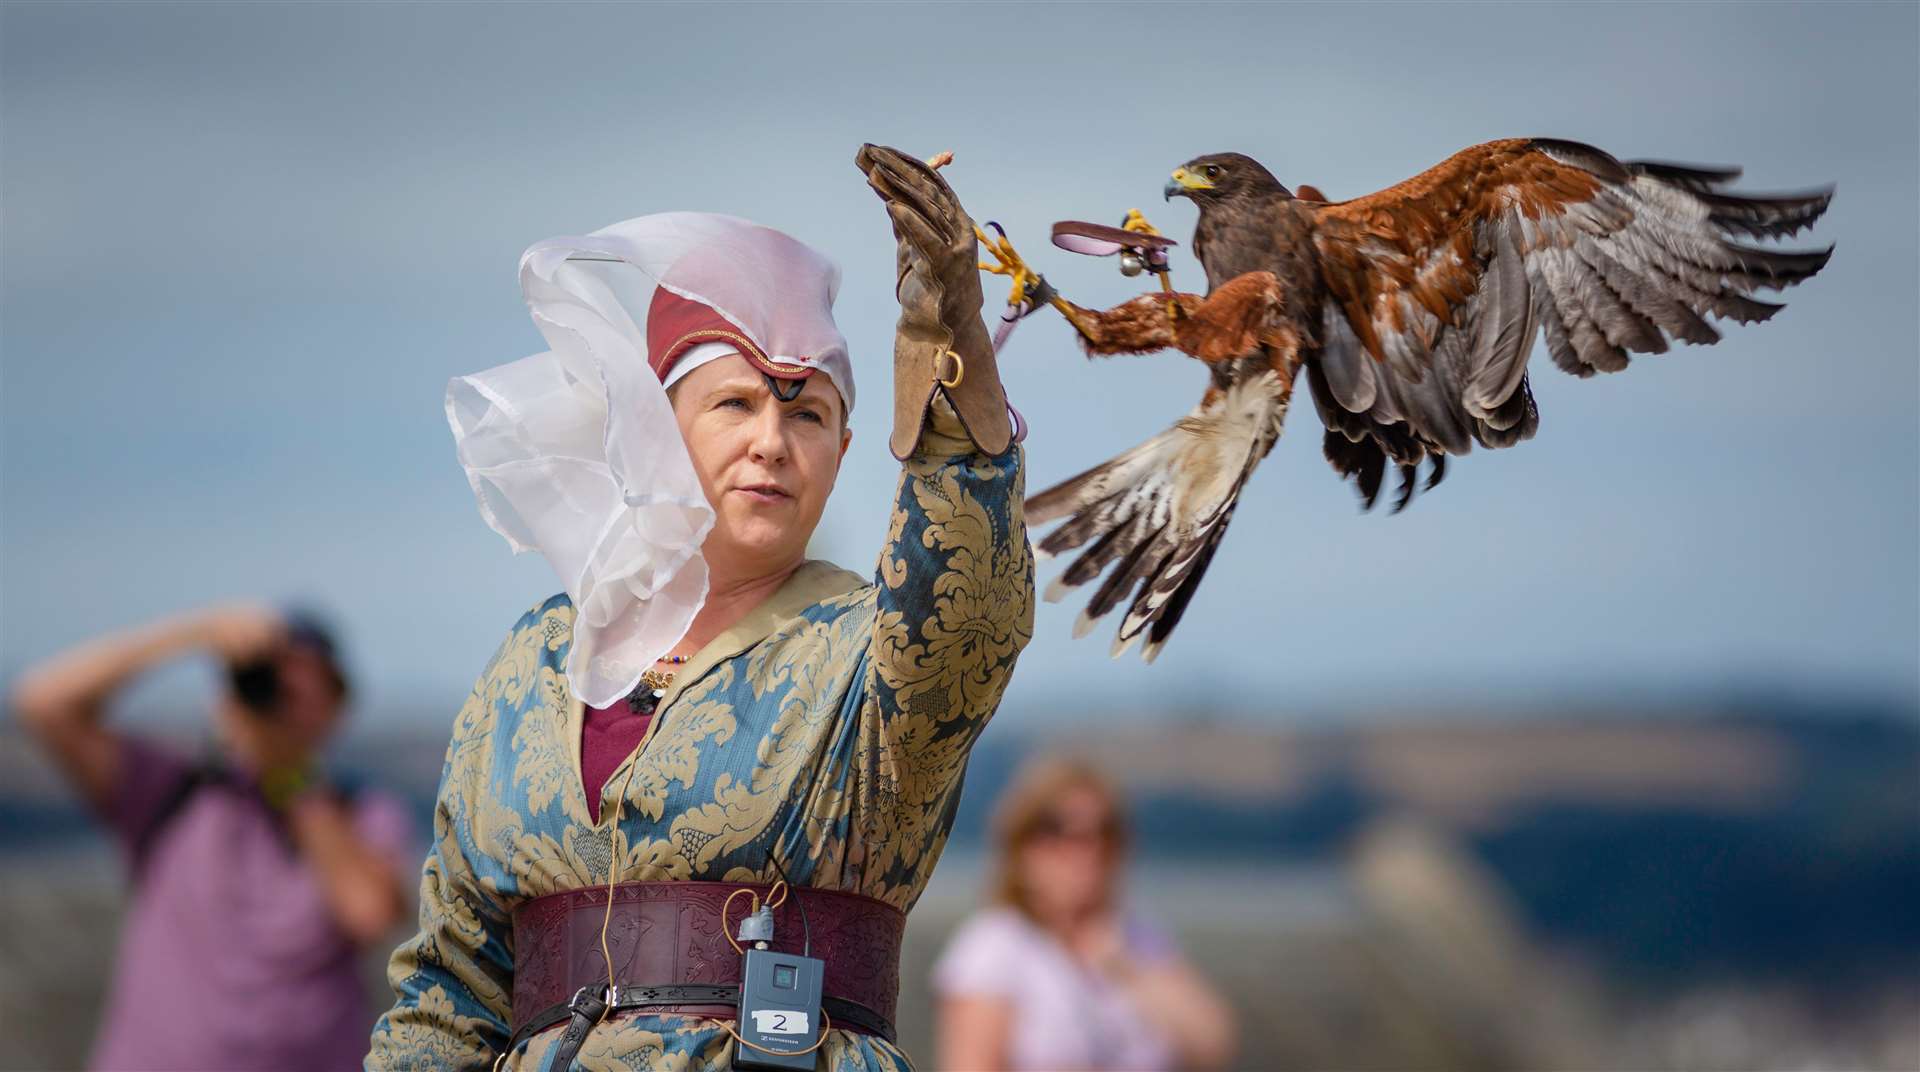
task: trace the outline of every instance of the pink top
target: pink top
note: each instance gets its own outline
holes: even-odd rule
[[[933,971],[934,988],[944,996],[995,997],[1009,1001],[1015,1012],[1009,1045],[1008,1069],[1054,1072],[1073,1070],[1120,1070],[1156,1072],[1175,1068],[1175,1056],[1170,1040],[1137,1010],[1123,989],[1083,965],[1051,935],[1010,907],[995,907],[971,917],[956,933]],[[1129,956],[1141,964],[1172,959],[1179,954],[1168,936],[1139,919],[1127,916],[1124,937]]]
[[[200,785],[159,829],[154,823],[194,778],[192,763],[168,750],[136,737],[122,741],[122,775],[103,817],[132,863],[133,887],[121,930],[119,954],[90,1066],[99,1070],[285,1070],[289,1072],[328,1072],[359,1067],[375,1017],[359,975],[357,949],[331,918],[318,877],[291,846],[278,820],[254,790],[240,782],[215,781]],[[419,857],[405,805],[391,795],[368,789],[352,798],[351,811],[358,834],[403,874],[417,870]]]
[[[653,716],[633,713],[624,698],[607,707],[587,707],[584,713],[581,748],[581,767],[582,781],[589,812],[595,822],[599,822],[599,801],[606,782],[613,772],[638,747]]]

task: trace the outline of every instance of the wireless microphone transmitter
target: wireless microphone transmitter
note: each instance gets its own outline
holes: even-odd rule
[[[817,1043],[822,1030],[821,1015],[823,961],[810,957],[750,947],[745,953],[739,1002],[738,1035],[752,1045],[737,1045],[733,1067],[742,1072],[810,1072],[815,1067]]]

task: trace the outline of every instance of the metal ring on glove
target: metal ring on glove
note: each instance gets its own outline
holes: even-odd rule
[[[941,377],[936,380],[940,386],[949,390],[956,388],[964,380],[965,372],[965,366],[963,358],[955,351],[951,349],[946,349],[943,354],[953,359],[955,370],[951,379]]]

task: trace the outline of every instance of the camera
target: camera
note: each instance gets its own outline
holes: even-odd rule
[[[277,654],[270,654],[242,663],[229,664],[228,681],[233,694],[251,713],[264,718],[271,718],[277,713],[282,689],[277,662]]]
[[[271,719],[278,715],[284,693],[279,666],[281,655],[289,647],[305,648],[320,656],[324,662],[338,698],[343,701],[349,696],[350,686],[330,632],[319,619],[307,613],[294,612],[287,615],[285,634],[281,645],[254,658],[228,665],[228,683],[233,695],[241,704],[258,717]]]

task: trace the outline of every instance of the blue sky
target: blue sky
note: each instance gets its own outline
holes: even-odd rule
[[[1387,186],[1476,141],[1532,133],[1588,141],[1621,156],[1744,164],[1748,190],[1838,184],[1838,198],[1813,238],[1839,252],[1776,320],[1591,381],[1573,381],[1535,355],[1541,434],[1520,448],[1459,459],[1446,485],[1401,516],[1363,515],[1319,455],[1319,424],[1305,406],[1259,474],[1181,631],[1154,666],[1108,660],[1106,638],[1068,639],[1075,604],[1044,606],[1007,707],[1020,719],[1222,705],[1285,717],[1304,712],[1742,684],[1914,696],[1920,649],[1920,382],[1916,322],[1920,109],[1914,5],[1039,6],[141,5],[0,8],[0,675],[85,635],[202,601],[255,596],[318,602],[345,624],[370,708],[450,713],[514,616],[558,586],[537,557],[514,559],[474,512],[440,408],[446,379],[542,349],[516,290],[517,254],[533,241],[668,208],[725,211],[773,224],[829,252],[846,271],[838,313],[859,370],[854,448],[815,544],[822,555],[866,572],[878,551],[895,470],[885,453],[892,247],[883,212],[850,162],[862,140],[959,155],[948,176],[976,217],[998,219],[1066,293],[1088,304],[1121,300],[1138,284],[1044,243],[1055,218],[1113,218],[1134,205],[1184,240],[1194,211],[1157,199],[1168,170],[1199,153],[1235,149],[1340,198]],[[1056,317],[1023,325],[1002,362],[1012,396],[1031,421],[1029,486],[1040,487],[1143,439],[1185,410],[1202,387],[1201,369],[1174,356],[1089,365]],[[1198,286],[1198,268],[1177,255],[1175,280]]]

